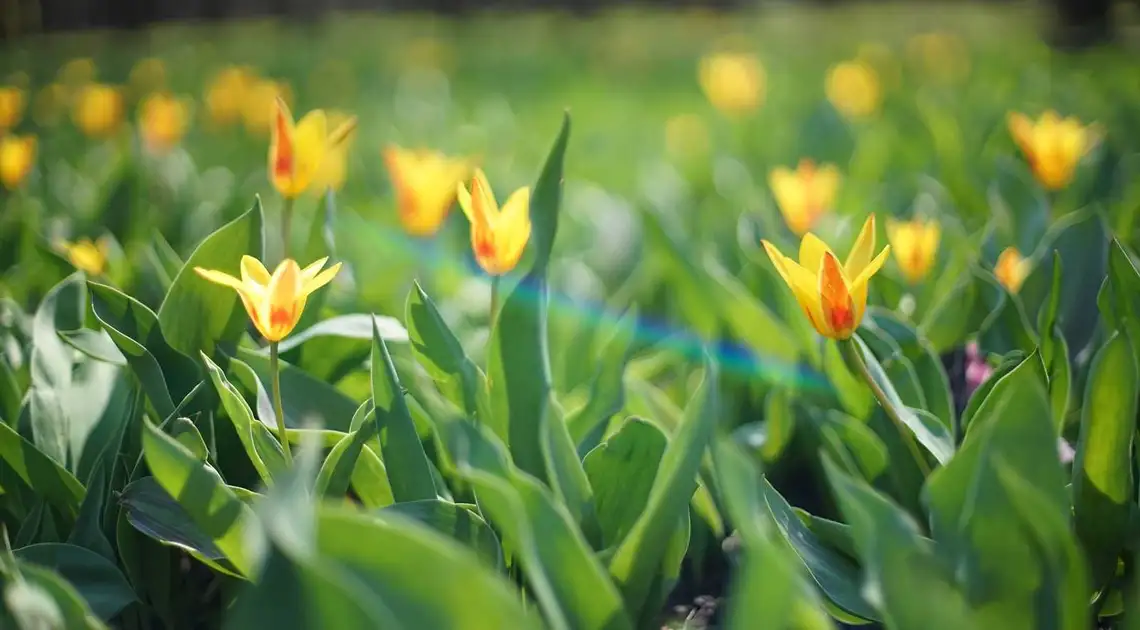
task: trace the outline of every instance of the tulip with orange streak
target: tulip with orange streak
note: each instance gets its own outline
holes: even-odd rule
[[[500,209],[485,175],[481,169],[476,169],[470,191],[460,182],[456,188],[459,203],[471,224],[471,242],[476,261],[491,276],[500,276],[514,269],[524,251],[531,233],[531,224],[529,212],[530,188],[525,187],[515,190]]]
[[[886,228],[887,234],[896,262],[904,277],[912,284],[917,284],[925,278],[936,260],[941,232],[939,222],[932,220],[926,221],[919,219],[908,221],[899,221],[888,218]]]
[[[293,199],[303,193],[312,181],[329,149],[345,141],[356,127],[356,117],[350,117],[329,135],[325,111],[318,109],[309,112],[296,124],[288,107],[280,97],[275,100],[274,121],[268,157],[270,179],[275,187],[284,198]]]
[[[1018,293],[1024,281],[1031,270],[1031,262],[1022,255],[1016,247],[1010,246],[1003,250],[999,256],[994,268],[994,275],[1007,290],[1012,293]]]
[[[21,136],[8,135],[0,139],[0,181],[6,189],[13,190],[19,187],[26,179],[35,163],[37,150],[37,138],[31,135]]]
[[[849,339],[860,324],[866,308],[869,280],[883,265],[889,253],[890,245],[875,255],[875,220],[872,214],[865,223],[845,262],[841,263],[829,246],[810,232],[805,235],[800,246],[798,262],[782,254],[776,247],[764,239],[762,243],[777,272],[788,286],[811,323],[819,334],[830,339],[841,340]]]
[[[439,230],[456,198],[458,189],[471,170],[471,163],[465,159],[449,157],[441,153],[424,149],[405,149],[395,145],[388,145],[383,151],[383,159],[394,186],[400,221],[406,231],[411,235],[419,237],[431,236]]]
[[[769,176],[769,185],[778,207],[790,229],[798,236],[802,236],[812,228],[820,216],[831,209],[840,183],[840,174],[834,165],[824,164],[817,167],[813,160],[801,159],[795,171],[784,167],[779,167],[772,170]]]
[[[1094,124],[1085,126],[1075,117],[1061,118],[1054,110],[1048,110],[1035,123],[1022,113],[1009,113],[1008,120],[1009,130],[1025,157],[1035,177],[1041,185],[1050,190],[1061,190],[1072,181],[1078,163],[1097,143],[1101,134],[1099,126]]]

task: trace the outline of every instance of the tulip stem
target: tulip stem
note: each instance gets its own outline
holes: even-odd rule
[[[285,197],[283,205],[281,221],[283,250],[283,260],[289,258],[290,254],[291,233],[294,199],[291,197]]]
[[[497,320],[499,307],[500,289],[500,275],[492,275],[490,281],[491,293],[489,311],[489,332],[493,335]]]
[[[278,342],[270,342],[270,367],[272,374],[272,388],[274,411],[276,418],[278,437],[281,443],[286,463],[291,465],[292,461],[291,449],[289,444],[281,395],[280,376],[280,368]]]
[[[902,440],[907,446],[924,476],[928,476],[931,471],[929,463],[921,451],[913,434],[899,415],[895,406],[888,398],[885,392],[872,375],[855,338],[838,341],[841,352],[847,360],[848,365],[858,371],[861,378],[867,383],[878,403],[892,423],[899,432]]]

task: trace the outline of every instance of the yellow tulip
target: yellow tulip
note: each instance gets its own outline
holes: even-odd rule
[[[1023,257],[1016,247],[1011,246],[1003,250],[999,256],[994,268],[994,275],[1003,286],[1011,293],[1018,293],[1032,266],[1029,261]]]
[[[23,115],[26,100],[24,90],[18,87],[10,86],[0,87],[0,131],[12,129],[19,123]]]
[[[261,261],[247,255],[242,257],[240,265],[240,279],[220,271],[195,267],[195,272],[208,281],[232,288],[236,290],[252,322],[265,339],[270,342],[278,342],[292,332],[302,316],[308,296],[332,280],[341,268],[341,262],[321,271],[328,258],[322,258],[302,269],[294,259],[284,259],[271,275]]]
[[[765,239],[762,243],[778,273],[792,291],[797,301],[818,333],[831,339],[842,340],[850,338],[861,322],[866,305],[869,280],[884,264],[890,249],[889,245],[875,256],[875,220],[872,214],[865,223],[845,263],[841,265],[832,250],[821,240],[812,233],[806,234],[801,243],[798,262],[781,254],[777,248]]]
[[[73,113],[74,123],[88,136],[94,138],[106,137],[117,130],[122,119],[124,107],[121,94],[117,88],[104,84],[92,84],[85,87],[79,92]]]
[[[530,189],[526,187],[516,190],[500,209],[485,175],[481,169],[476,169],[469,192],[462,182],[457,185],[458,201],[471,224],[471,242],[476,261],[488,274],[496,276],[509,272],[516,266],[527,244],[531,231],[529,212]]]
[[[275,122],[273,126],[268,157],[270,180],[284,198],[296,198],[308,188],[329,149],[343,143],[355,129],[356,119],[351,117],[336,129],[330,137],[327,131],[327,117],[323,110],[314,110],[308,113],[296,124],[288,107],[282,99],[277,98],[274,113]]]
[[[1079,120],[1073,117],[1061,118],[1054,110],[1048,110],[1035,123],[1023,114],[1014,112],[1008,115],[1008,125],[1011,134],[1025,156],[1036,179],[1048,190],[1060,190],[1071,182],[1078,162],[1099,141],[1100,129],[1096,124],[1082,126]]]
[[[322,194],[328,190],[338,191],[343,187],[347,174],[348,153],[355,134],[350,133],[342,141],[331,145],[316,172],[313,179],[312,188],[315,193]],[[353,120],[353,117],[341,112],[330,111],[327,115],[328,123],[331,128],[337,129]]]
[[[405,149],[395,145],[389,145],[383,149],[383,158],[394,187],[400,220],[405,230],[411,235],[419,237],[431,236],[438,231],[456,198],[456,191],[471,170],[469,160],[449,157],[442,153],[424,149]]]
[[[19,187],[24,181],[35,163],[37,148],[37,140],[35,136],[16,136],[8,135],[0,139],[0,181],[8,190],[13,190]]]
[[[834,165],[826,164],[817,167],[813,161],[805,158],[801,159],[795,172],[783,166],[773,169],[769,176],[769,184],[778,207],[790,229],[800,237],[812,228],[821,215],[832,208],[840,180],[840,174]]]
[[[928,274],[936,258],[940,240],[940,226],[936,220],[925,221],[917,219],[910,221],[899,221],[888,219],[886,227],[888,241],[894,253],[894,257],[905,278],[912,284],[917,284]]]
[[[186,131],[190,115],[190,104],[188,99],[176,97],[167,93],[158,93],[148,96],[140,106],[139,123],[143,142],[147,149],[156,153],[164,153],[178,144]]]
[[[869,64],[857,60],[843,62],[834,66],[828,71],[825,84],[826,95],[836,110],[849,119],[865,118],[877,112],[881,102],[882,92],[878,75]]]
[[[251,86],[253,79],[252,71],[246,67],[238,66],[230,66],[220,71],[211,81],[204,96],[205,105],[210,119],[213,123],[224,126],[234,123],[242,117],[247,96],[247,91]]]
[[[105,238],[100,238],[94,242],[88,238],[84,237],[75,242],[69,242],[65,240],[59,241],[56,246],[57,250],[64,254],[73,266],[91,276],[99,276],[105,271],[110,247],[109,241]]]
[[[243,93],[242,116],[247,131],[256,135],[261,135],[271,130],[277,100],[280,99],[287,104],[291,101],[291,91],[286,84],[266,79],[253,81]]]
[[[701,88],[712,105],[724,114],[736,116],[749,113],[757,109],[764,101],[766,85],[766,75],[763,65],[755,56],[742,53],[719,53],[703,58],[700,63],[698,77]]]

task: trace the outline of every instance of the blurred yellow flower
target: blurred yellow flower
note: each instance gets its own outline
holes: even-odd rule
[[[931,32],[912,36],[907,43],[907,54],[914,68],[921,76],[930,78],[936,81],[952,83],[962,81],[969,75],[970,69],[969,51],[965,42],[956,34],[945,32]]]
[[[244,101],[242,107],[242,115],[247,131],[256,135],[260,135],[270,131],[274,118],[274,110],[276,101],[280,99],[287,104],[291,101],[291,92],[286,84],[267,79],[263,79],[253,82],[244,93]]]
[[[212,122],[219,125],[228,125],[236,122],[243,115],[247,91],[251,86],[255,77],[250,69],[242,66],[228,66],[214,76],[207,88],[204,97],[207,111]]]
[[[18,87],[10,86],[0,87],[0,131],[8,130],[14,128],[20,121],[23,115],[26,99],[24,90]]]
[[[240,279],[220,271],[195,267],[195,272],[208,281],[232,288],[237,292],[252,322],[267,341],[278,342],[292,332],[302,316],[308,296],[332,280],[341,268],[341,262],[321,271],[328,258],[322,258],[302,269],[295,260],[288,258],[282,261],[271,275],[261,261],[247,255],[242,257],[240,265]]]
[[[104,84],[92,84],[85,87],[78,93],[73,110],[73,119],[78,128],[91,138],[106,137],[117,130],[122,120],[124,107],[121,93],[117,88]]]
[[[865,62],[856,60],[842,62],[832,67],[827,73],[825,87],[827,97],[836,110],[849,119],[858,119],[870,116],[877,112],[881,104],[882,92],[879,78],[873,67]]]
[[[150,57],[139,60],[132,68],[129,77],[129,85],[134,96],[139,96],[162,90],[166,83],[166,69],[163,61],[158,58]]]
[[[905,278],[912,284],[916,284],[925,278],[936,259],[940,241],[940,226],[937,221],[916,219],[909,221],[900,221],[888,218],[886,228],[888,241],[894,253],[894,257]]]
[[[56,125],[66,110],[69,96],[66,86],[60,83],[52,83],[43,87],[37,93],[33,105],[33,118],[38,125],[49,127]]]
[[[86,85],[95,79],[96,69],[94,61],[89,58],[78,58],[69,61],[59,70],[58,75],[61,82],[70,87],[74,88]]]
[[[284,198],[296,198],[308,188],[329,150],[345,141],[355,128],[356,118],[350,117],[329,135],[326,113],[322,110],[314,110],[308,113],[296,124],[288,107],[282,99],[278,98],[274,110],[274,122],[268,156],[270,180]]]
[[[469,192],[462,182],[457,185],[457,194],[459,203],[471,224],[471,242],[476,261],[488,274],[496,276],[505,274],[514,269],[526,247],[531,231],[529,211],[530,190],[527,186],[513,192],[500,210],[483,170],[476,168]]]
[[[311,189],[318,194],[322,194],[328,190],[338,191],[343,187],[347,173],[348,153],[355,135],[353,131],[355,127],[355,117],[339,111],[328,111],[327,116],[327,123],[330,129],[337,130],[351,123],[351,128],[343,139],[330,145],[313,178]]]
[[[469,160],[449,157],[441,153],[424,149],[408,150],[392,144],[383,149],[383,159],[394,187],[400,220],[405,230],[413,236],[422,237],[436,234],[456,198],[457,188],[468,175],[471,168]]]
[[[766,74],[763,66],[758,58],[751,54],[726,52],[713,54],[705,57],[700,61],[698,76],[700,86],[706,97],[714,107],[726,115],[737,116],[751,113],[764,102],[766,86]]]
[[[0,183],[9,190],[13,190],[19,187],[24,181],[35,163],[37,148],[37,140],[35,136],[29,135],[23,136],[5,135],[0,141]]]
[[[1096,145],[1101,135],[1100,126],[1093,124],[1084,127],[1076,117],[1061,118],[1054,110],[1047,110],[1035,123],[1023,114],[1015,112],[1008,114],[1008,124],[1010,133],[1024,155],[1036,179],[1048,190],[1061,190],[1071,182],[1077,165],[1083,156]]]
[[[178,144],[184,135],[189,122],[191,105],[188,99],[176,97],[168,93],[156,93],[147,97],[140,106],[139,120],[140,132],[144,146],[153,153],[165,153]]]
[[[1003,250],[999,256],[994,268],[994,275],[1007,290],[1012,293],[1018,293],[1031,268],[1029,260],[1023,257],[1016,247],[1011,246]]]
[[[840,174],[834,165],[824,164],[817,167],[812,160],[805,158],[799,161],[796,171],[783,167],[774,168],[769,175],[769,184],[775,201],[789,228],[800,237],[814,226],[819,217],[831,209],[840,183]]]
[[[875,220],[872,214],[865,223],[845,263],[841,265],[832,250],[821,240],[812,233],[806,234],[801,243],[798,262],[783,255],[776,247],[764,239],[762,243],[778,273],[792,291],[797,301],[818,333],[831,339],[842,340],[850,338],[861,322],[866,306],[869,280],[884,264],[890,249],[889,245],[875,256]]]
[[[681,114],[670,117],[667,121],[665,127],[665,143],[666,153],[675,160],[686,160],[699,159],[707,155],[710,149],[710,143],[708,131],[704,120],[699,116],[692,114]]]
[[[110,241],[105,237],[101,237],[95,242],[88,238],[84,237],[73,243],[65,240],[58,241],[55,248],[65,255],[73,266],[91,276],[99,276],[106,270],[108,255],[110,248]]]

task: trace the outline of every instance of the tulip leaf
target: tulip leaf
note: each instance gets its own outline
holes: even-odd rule
[[[621,410],[625,403],[624,374],[632,351],[638,311],[631,309],[614,324],[612,335],[605,343],[599,353],[597,369],[590,382],[587,403],[567,416],[566,426],[581,455],[585,455],[600,442],[606,426],[610,419]]]
[[[251,408],[234,386],[230,383],[217,365],[203,353],[202,358],[227,415],[230,419],[246,453],[263,482],[269,484],[276,475],[287,467],[282,446],[264,423],[256,419]]]
[[[1113,239],[1109,251],[1108,276],[1098,298],[1098,304],[1101,316],[1110,330],[1126,330],[1136,353],[1140,357],[1140,274],[1129,251],[1118,240]]]
[[[315,378],[299,368],[282,361],[280,365],[280,376],[282,400],[286,424],[289,428],[299,428],[307,422],[315,422],[324,428],[346,432],[358,404],[329,383]],[[272,375],[269,358],[247,348],[239,348],[236,357],[249,366],[258,378],[257,383],[241,383],[252,391],[257,386],[271,392]],[[266,420],[274,421],[274,416],[270,414],[261,417]]]
[[[320,321],[307,328],[303,332],[292,334],[280,343],[279,350],[286,361],[301,368],[319,380],[335,383],[362,365],[368,357],[371,349],[373,318],[375,319],[381,335],[387,343],[400,343],[408,341],[408,332],[396,318],[362,313],[354,313],[334,317]],[[265,348],[259,353],[268,357],[269,349]],[[306,305],[306,315],[312,306]]]
[[[648,601],[648,585],[653,575],[660,570],[661,557],[652,551],[665,547],[682,512],[686,509],[696,489],[703,454],[712,438],[719,415],[717,390],[718,382],[716,366],[706,354],[703,380],[687,406],[683,420],[674,433],[662,459],[644,511],[616,550],[609,564],[610,574],[622,590],[627,609],[641,613],[661,602]]]
[[[712,304],[717,304],[730,331],[750,348],[757,357],[762,357],[764,361],[782,362],[791,365],[797,361],[801,353],[793,334],[782,321],[712,257],[707,257],[704,262],[704,269],[711,282],[710,287],[715,295]]]
[[[947,427],[952,427],[956,421],[956,411],[954,405],[948,376],[942,362],[929,342],[920,336],[916,330],[886,310],[871,307],[868,312],[871,323],[891,338],[897,345],[903,357],[907,359],[913,369],[926,409]]]
[[[35,490],[37,494],[65,515],[76,516],[86,491],[82,483],[71,473],[41,451],[32,443],[21,435],[9,424],[0,421],[0,457],[22,481]]]
[[[820,410],[810,409],[817,428],[821,435],[825,450],[829,451],[833,458],[848,465],[849,471],[853,474],[858,474],[871,483],[888,468],[889,458],[887,448],[872,429],[862,422],[837,410]]]
[[[1140,393],[1140,373],[1130,340],[1126,335],[1117,333],[1096,353],[1090,369],[1082,408],[1080,434],[1073,469],[1072,493],[1075,528],[1091,564],[1094,587],[1101,588],[1115,575],[1118,559],[1128,536],[1130,515],[1134,498],[1132,449],[1136,432],[1137,398]]]
[[[89,607],[80,592],[65,578],[53,570],[23,561],[16,561],[11,568],[0,566],[0,577],[5,577],[8,584],[16,582],[13,575],[5,575],[10,570],[47,597],[53,603],[61,627],[71,630],[106,630],[107,626],[103,624]],[[9,588],[6,593],[5,604],[9,614],[21,613],[21,618],[30,618],[38,621],[43,619],[45,603],[42,596],[37,597],[28,589]]]
[[[243,527],[252,517],[250,510],[225,484],[214,469],[198,460],[190,451],[146,421],[144,425],[143,450],[146,462],[158,484],[181,505],[197,528],[212,540],[216,547],[240,575],[248,575],[251,567],[248,553],[245,547]]]
[[[89,281],[88,286],[93,313],[109,336],[122,353],[141,384],[145,393],[160,416],[167,417],[174,412],[174,401],[183,399],[189,392],[191,384],[198,382],[198,369],[189,359],[171,348],[163,337],[157,315],[142,303],[110,286]]]
[[[212,357],[218,344],[228,345],[235,343],[248,326],[248,317],[234,289],[209,282],[194,271],[195,267],[217,270],[238,277],[241,257],[246,254],[261,259],[263,255],[263,215],[259,197],[251,209],[233,221],[225,225],[203,240],[182,267],[159,308],[158,316],[162,334],[171,348],[189,357],[204,353]]]
[[[462,346],[439,312],[435,304],[417,281],[408,297],[406,309],[409,338],[413,352],[419,363],[430,375],[442,393],[455,404],[466,411],[469,416],[483,422],[491,421],[480,414],[480,401],[486,387],[486,377],[464,351]]]
[[[477,552],[489,568],[497,570],[502,568],[503,562],[502,550],[496,535],[478,513],[478,509],[476,505],[459,504],[439,499],[432,499],[397,503],[385,508],[377,513],[382,517],[395,514],[421,522],[440,533],[448,536]]]
[[[934,350],[939,353],[945,353],[959,345],[970,335],[978,331],[986,314],[979,309],[980,297],[979,281],[973,273],[967,273],[962,276],[958,283],[928,310],[919,327],[919,334],[930,342]]]
[[[1031,173],[1021,164],[1008,157],[998,159],[996,179],[992,182],[988,192],[989,203],[994,216],[998,217],[1002,235],[1022,252],[1031,252],[1036,244],[1045,236],[1049,218],[1049,205],[1040,186],[1034,180]]]
[[[134,593],[122,572],[108,559],[90,550],[76,545],[60,543],[40,543],[14,550],[14,555],[21,561],[54,570],[71,583],[85,600],[92,612],[105,621],[110,621],[124,608],[136,600]]]
[[[531,276],[544,276],[552,254],[557,230],[561,202],[564,158],[568,143],[571,127],[569,111],[564,113],[559,133],[549,153],[535,186],[530,203],[530,216],[532,227],[530,242],[535,253],[532,265],[528,273]]]
[[[83,328],[78,330],[56,331],[60,338],[68,345],[92,359],[118,366],[126,365],[126,360],[114,343],[104,331]]]
[[[374,325],[371,358],[372,373],[371,377],[374,408],[373,413],[375,432],[379,439],[394,499],[399,502],[437,499],[437,494],[428,460],[406,403],[403,391],[386,344],[380,334],[378,325]]]
[[[645,507],[660,463],[669,439],[657,426],[645,420],[635,417],[626,419],[614,433],[586,456],[583,464],[593,490],[595,511],[600,530],[598,542],[603,549],[616,546],[626,537]]]

